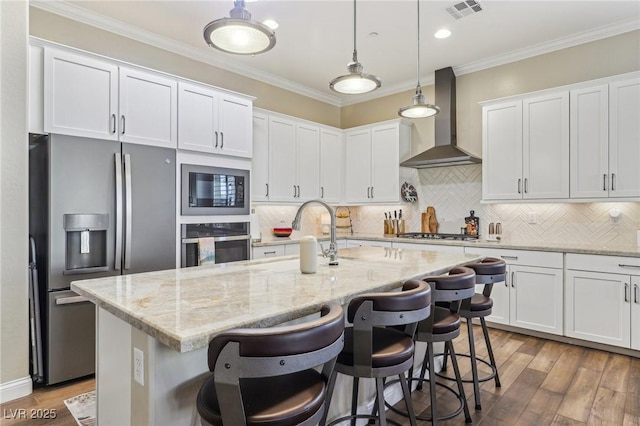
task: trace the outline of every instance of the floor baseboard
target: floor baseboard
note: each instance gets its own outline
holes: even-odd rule
[[[0,383],[0,403],[3,403],[26,396],[32,393],[33,385],[31,377],[23,377],[25,378],[18,379],[4,383]]]

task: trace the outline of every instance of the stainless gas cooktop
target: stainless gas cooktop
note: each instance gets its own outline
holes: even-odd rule
[[[415,232],[413,233],[409,233],[399,234],[396,236],[400,238],[419,239],[445,240],[471,240],[478,239],[478,235],[457,234],[437,233],[423,233]]]

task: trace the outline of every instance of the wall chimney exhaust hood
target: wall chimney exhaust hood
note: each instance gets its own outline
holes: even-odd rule
[[[456,120],[456,92],[455,75],[451,67],[435,70],[435,103],[440,109],[440,113],[435,116],[435,146],[401,163],[399,166],[417,168],[441,167],[448,166],[481,163],[481,159],[457,147]]]

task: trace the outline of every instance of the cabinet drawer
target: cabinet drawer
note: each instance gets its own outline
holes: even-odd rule
[[[464,253],[464,247],[462,246],[445,245],[416,243],[396,242],[392,242],[392,247],[397,248],[414,250],[433,251],[438,251],[450,253]]]
[[[285,245],[272,245],[270,246],[253,247],[252,252],[252,259],[259,259],[268,257],[285,256]]]
[[[567,269],[603,272],[630,275],[640,275],[640,258],[615,256],[594,255],[580,254],[572,254],[570,253],[566,255],[566,263]]]
[[[504,259],[510,265],[524,265],[553,268],[563,268],[563,253],[519,250],[476,247],[465,247],[465,253],[471,253]]]

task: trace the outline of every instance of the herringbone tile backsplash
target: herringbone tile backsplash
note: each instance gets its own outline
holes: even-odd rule
[[[398,205],[350,207],[354,232],[361,233],[383,234],[384,212],[402,209],[407,232],[419,232],[422,212],[429,206],[434,206],[440,226],[439,232],[457,233],[464,224],[464,219],[472,209],[480,219],[480,236],[486,236],[489,222],[502,222],[504,239],[514,242],[592,243],[613,243],[627,245],[636,244],[636,230],[640,228],[640,202],[566,203],[494,204],[481,204],[482,188],[482,165],[464,165],[420,170],[401,168],[401,182],[408,182],[416,187],[419,199],[415,204],[405,203]],[[259,206],[255,208],[259,214],[263,235],[270,233],[272,227],[277,226],[283,216],[288,227],[297,210],[297,206]],[[313,206],[303,215],[302,233],[315,233],[321,231],[320,216],[325,208]],[[615,208],[621,212],[619,220],[614,223],[608,212]],[[536,223],[529,223],[534,215]],[[342,220],[343,225],[349,221]]]

